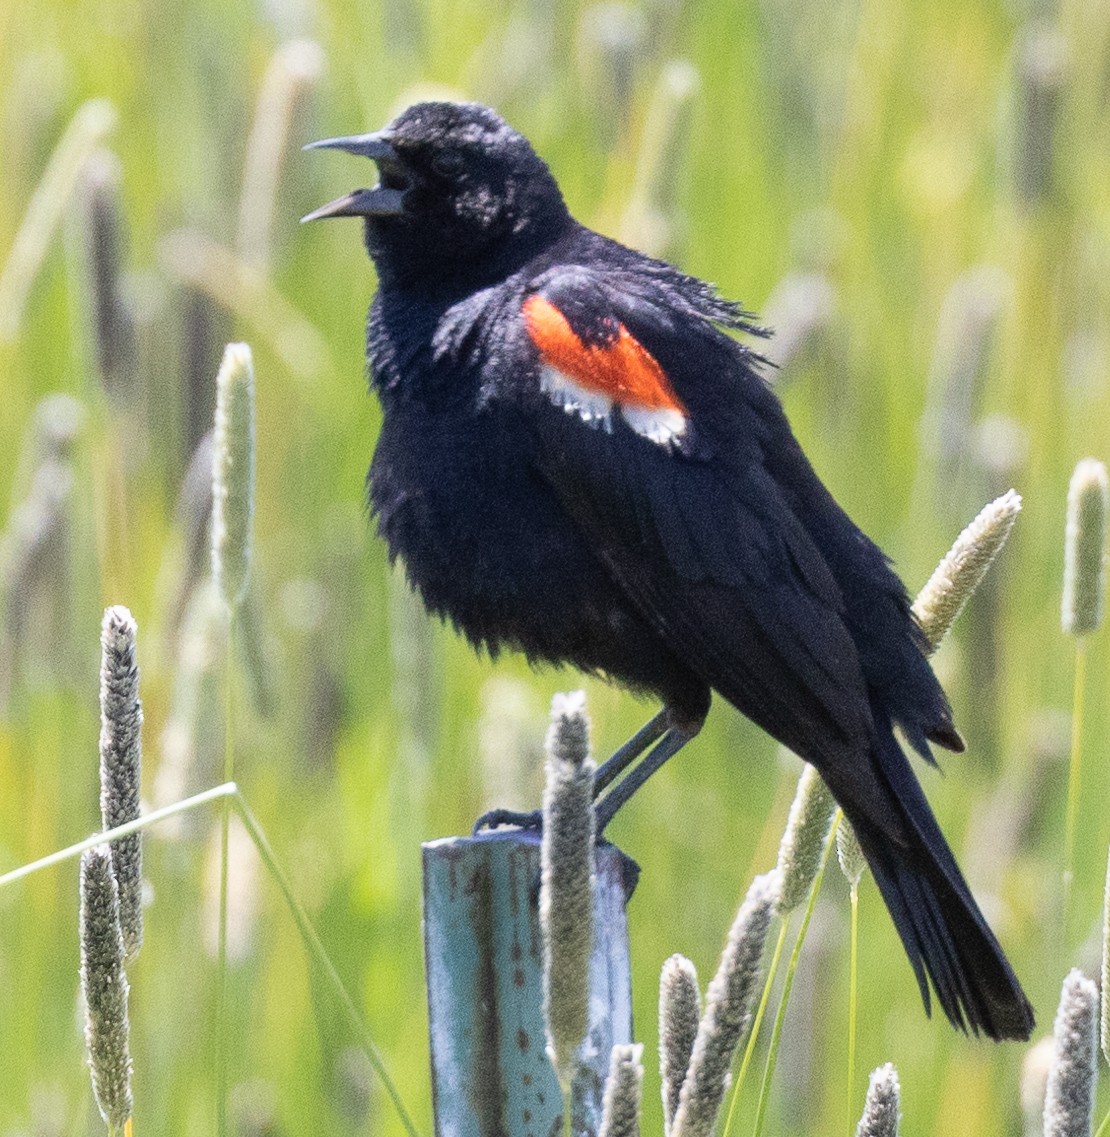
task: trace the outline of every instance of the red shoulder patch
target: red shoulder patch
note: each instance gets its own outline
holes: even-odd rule
[[[667,410],[686,416],[686,409],[675,393],[663,369],[647,349],[620,323],[617,338],[607,345],[592,345],[583,343],[560,310],[542,296],[533,293],[523,304],[523,314],[528,334],[538,349],[543,363],[568,377],[586,391],[603,397],[622,407],[652,411]]]

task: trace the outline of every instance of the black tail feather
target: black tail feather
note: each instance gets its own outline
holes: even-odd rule
[[[894,833],[854,808],[852,788],[831,786],[851,821],[918,980],[927,1012],[930,1008],[930,982],[944,1013],[957,1028],[997,1039],[1028,1039],[1035,1023],[1032,1009],[1011,967],[975,901],[938,826],[907,759],[891,734],[876,746],[875,767],[900,824]]]
[[[875,842],[860,835],[860,842],[916,974],[927,1011],[930,1007],[929,980],[934,988],[942,1010],[956,1027],[996,1039],[1028,1039],[1034,1024],[1032,1010],[1006,958],[964,886],[963,895],[927,867],[911,866],[884,841]]]

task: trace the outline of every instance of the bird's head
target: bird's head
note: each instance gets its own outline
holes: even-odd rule
[[[428,102],[411,106],[379,132],[316,142],[310,148],[334,148],[373,159],[379,168],[379,184],[371,189],[359,189],[307,215],[304,220],[349,216],[364,217],[366,245],[383,279],[408,281],[453,271],[469,279],[516,267],[559,233],[570,219],[556,181],[527,140],[490,109],[477,103]]]

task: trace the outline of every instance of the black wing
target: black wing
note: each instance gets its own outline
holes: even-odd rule
[[[677,439],[642,429],[634,400],[646,387],[578,369],[567,343],[556,351],[553,334],[534,328],[524,316],[537,358],[536,377],[527,409],[535,431],[539,469],[635,605],[653,622],[671,649],[714,688],[775,737],[820,766],[837,755],[868,750],[873,732],[869,694],[856,644],[845,621],[845,602],[833,572],[771,471],[769,452],[793,440],[778,404],[749,363],[743,348],[706,321],[682,311],[655,281],[640,283],[576,268],[551,270],[538,280],[532,296],[560,314],[583,345],[605,352],[624,333],[654,360],[667,382],[685,422]],[[543,376],[558,369],[566,380],[560,393]],[[602,416],[590,395],[609,399],[608,415]]]

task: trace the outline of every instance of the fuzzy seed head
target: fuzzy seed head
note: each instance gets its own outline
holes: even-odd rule
[[[1062,627],[1065,632],[1078,636],[1089,634],[1099,627],[1103,619],[1106,582],[1106,561],[1105,552],[1107,512],[1110,507],[1110,482],[1105,464],[1088,457],[1077,464],[1070,481],[1066,514],[1064,580],[1062,604]]]
[[[1044,1109],[1044,1137],[1090,1137],[1095,1104],[1097,1014],[1098,994],[1095,984],[1074,968],[1064,981],[1054,1027],[1054,1052],[1047,1085]]]
[[[889,1063],[871,1072],[864,1111],[856,1131],[856,1137],[897,1137],[900,1106],[900,1089],[896,1069]]]
[[[930,654],[937,649],[967,602],[976,590],[1010,534],[1022,505],[1020,496],[1012,489],[983,508],[962,532],[913,603],[913,612],[924,634]]]
[[[127,608],[115,605],[105,611],[102,625],[100,761],[102,827],[107,830],[137,819],[140,814],[141,736],[143,716],[138,687],[139,677],[136,659],[136,624]],[[127,959],[134,959],[142,943],[142,855],[141,834],[135,833],[117,840],[111,844],[112,868],[118,889],[119,915]]]
[[[710,1137],[729,1082],[732,1060],[737,1047],[750,1031],[755,1003],[760,991],[762,976],[761,962],[771,920],[779,901],[780,878],[777,870],[757,877],[753,882],[732,926],[718,970],[708,989],[705,1012],[700,1022],[687,1073],[681,1088],[679,1103],[670,1132],[671,1137]]]
[[[216,381],[217,392],[213,470],[212,567],[221,597],[229,610],[234,611],[241,602],[247,587],[250,571],[255,480],[255,437],[254,376],[251,350],[245,343],[227,344]]]
[[[685,1079],[698,1030],[701,1015],[700,994],[696,970],[690,959],[676,953],[663,964],[660,982],[659,1022],[659,1044],[665,1133],[669,1133],[678,1107],[682,1086]]]
[[[129,1050],[128,985],[123,967],[124,949],[119,920],[118,896],[108,847],[103,845],[85,852],[81,858],[80,881],[80,929],[81,979],[86,1009],[86,1041],[94,1093],[100,1111],[106,1123],[117,1128],[122,1127],[132,1113],[131,1073],[132,1068]]]
[[[548,1054],[565,1093],[577,1069],[579,1048],[587,1032],[589,1016],[589,963],[593,945],[595,819],[593,805],[594,763],[590,758],[584,693],[554,696],[548,736],[541,866],[540,919],[544,942],[544,1011]]]
[[[1050,1034],[1041,1038],[1024,1056],[1022,1060],[1019,1082],[1019,1095],[1023,1119],[1023,1137],[1043,1137],[1044,1107],[1048,1077],[1053,1058],[1054,1041]]]
[[[836,808],[834,799],[815,768],[807,764],[803,768],[779,850],[777,869],[781,878],[781,889],[778,901],[780,913],[788,913],[805,901],[811,886],[818,873],[825,844]]]
[[[836,847],[838,861],[843,874],[852,887],[857,887],[867,867],[867,863],[853,828],[847,818],[842,816],[839,821],[836,836]]]
[[[597,1137],[639,1137],[640,1130],[639,1119],[643,1077],[642,1044],[617,1044],[612,1048],[610,1066],[604,1092],[602,1119]]]

